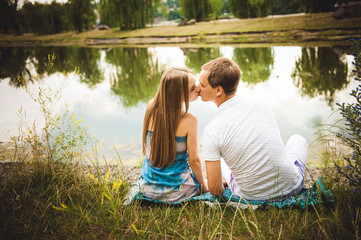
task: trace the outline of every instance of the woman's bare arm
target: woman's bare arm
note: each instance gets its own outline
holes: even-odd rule
[[[190,114],[187,114],[185,121],[185,125],[187,129],[187,145],[189,157],[188,161],[194,175],[197,181],[200,185],[200,189],[202,193],[207,192],[208,190],[207,184],[205,182],[202,169],[201,161],[198,152],[198,142],[197,138],[198,132],[198,121],[196,117]]]

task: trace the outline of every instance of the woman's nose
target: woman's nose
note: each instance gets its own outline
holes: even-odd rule
[[[201,90],[200,85],[196,85],[195,90],[197,94],[199,94]]]

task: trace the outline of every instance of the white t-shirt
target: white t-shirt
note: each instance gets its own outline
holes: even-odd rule
[[[235,181],[239,188],[239,192],[234,193],[248,200],[265,200],[285,195],[295,190],[300,184],[303,178],[295,165],[293,160],[286,159],[286,154],[284,145],[281,138],[279,129],[275,119],[273,113],[269,108],[250,102],[245,99],[235,96],[220,105],[216,115],[206,127],[203,134],[202,151],[203,159],[207,161],[219,161],[222,157],[231,171]]]

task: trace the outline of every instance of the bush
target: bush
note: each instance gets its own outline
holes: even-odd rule
[[[355,98],[355,102],[351,103],[336,103],[339,107],[340,113],[345,121],[344,134],[338,133],[336,135],[344,144],[352,149],[352,155],[346,155],[343,159],[347,162],[347,166],[342,166],[335,163],[338,173],[345,177],[347,181],[352,188],[353,193],[357,196],[360,195],[361,187],[361,151],[360,147],[361,143],[361,83],[355,89],[351,91],[350,95]],[[356,75],[354,79],[356,81],[361,82],[361,59],[360,61],[361,51],[361,39],[351,39],[352,43],[352,47],[354,59],[352,63],[355,67],[352,73]]]

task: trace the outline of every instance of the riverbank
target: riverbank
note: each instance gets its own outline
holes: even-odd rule
[[[321,13],[317,14],[289,15],[278,17],[257,18],[253,19],[231,19],[227,21],[222,21],[200,22],[194,25],[182,26],[157,26],[129,31],[120,31],[116,29],[102,30],[93,30],[81,33],[70,32],[50,35],[44,35],[26,34],[19,36],[4,34],[0,34],[0,46],[62,46],[75,45],[96,47],[100,47],[116,45],[131,46],[147,46],[168,45],[187,46],[191,47],[196,46],[243,45],[274,45],[326,46],[341,45],[345,45],[346,39],[361,37],[361,18],[347,18],[336,20],[333,18],[332,13]]]

